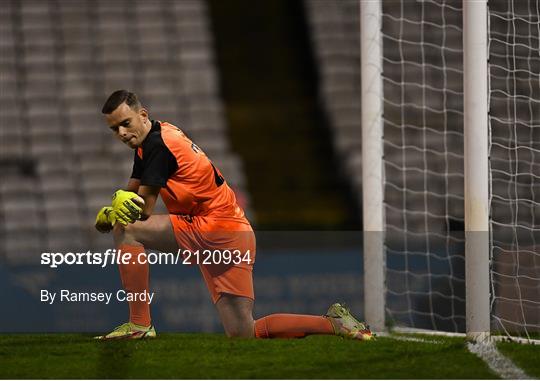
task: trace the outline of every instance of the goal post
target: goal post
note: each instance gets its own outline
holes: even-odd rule
[[[385,324],[384,316],[385,296],[384,276],[385,272],[384,239],[383,172],[383,156],[382,83],[381,18],[381,4],[377,1],[362,1],[360,5],[361,63],[362,87],[362,160],[363,165],[362,170],[363,194],[362,192],[364,231],[364,303],[365,319],[375,332],[384,332]]]
[[[463,2],[463,48],[464,130],[464,183],[465,219],[465,275],[466,303],[466,328],[468,337],[477,341],[482,341],[488,338],[490,333],[489,250],[489,206],[488,133],[488,106],[487,33],[488,29],[487,18],[487,0],[476,0]]]
[[[363,197],[364,258],[364,304],[365,318],[373,331],[378,332],[383,331],[385,326],[385,293],[384,276],[385,272],[384,245],[383,166],[382,157],[383,153],[382,86],[381,22],[381,4],[377,1],[361,1],[360,5],[361,47],[362,105],[362,127]]]

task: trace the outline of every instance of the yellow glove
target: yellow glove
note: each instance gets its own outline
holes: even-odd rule
[[[99,232],[103,233],[107,233],[111,231],[115,223],[118,222],[123,225],[127,225],[127,222],[116,215],[112,207],[103,207],[97,214],[95,223],[95,227]]]
[[[128,223],[132,223],[141,218],[142,210],[142,206],[144,206],[144,200],[138,195],[136,193],[122,190],[117,190],[112,197],[112,208],[117,217]]]

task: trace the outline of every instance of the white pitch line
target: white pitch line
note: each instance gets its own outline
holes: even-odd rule
[[[401,336],[381,332],[376,334],[377,337],[388,337],[395,340],[402,341],[418,342],[430,344],[443,344],[443,342],[441,341],[435,340],[431,340],[420,338],[415,337]]]
[[[410,337],[402,336],[391,336],[393,340],[394,339],[396,340],[403,341],[418,342],[432,344],[443,344],[443,342],[435,340],[430,340],[419,338]]]
[[[468,343],[467,346],[470,352],[474,353],[479,357],[497,374],[504,379],[512,379],[516,380],[531,379],[527,374],[513,363],[513,362],[498,351],[495,344],[491,342],[486,343]]]
[[[500,336],[491,336],[491,340],[495,342],[513,342],[521,344],[523,344],[540,345],[540,340],[520,337]]]
[[[404,327],[394,327],[394,331],[398,333],[413,334],[420,334],[433,336],[456,337],[461,337],[465,338],[467,334],[463,333],[458,333],[452,332],[440,331],[425,329],[414,328]]]
[[[517,366],[509,359],[497,350],[494,340],[489,342],[479,343],[467,343],[468,350],[482,359],[489,367],[493,371],[503,379],[520,380],[525,380],[534,379],[527,375],[524,371]],[[427,343],[434,344],[445,344],[442,341],[430,340],[419,338],[403,336],[398,336],[382,332],[377,334],[377,336],[388,337],[396,340]],[[455,334],[454,336],[466,336],[461,334]]]

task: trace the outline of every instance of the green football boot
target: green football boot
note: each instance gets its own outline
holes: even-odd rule
[[[113,331],[106,335],[93,337],[97,340],[119,340],[124,339],[128,340],[132,339],[136,340],[139,339],[156,338],[156,332],[154,326],[146,327],[129,322],[116,327]]]
[[[374,335],[366,324],[358,321],[350,312],[348,308],[338,302],[329,307],[327,314],[325,316],[331,323],[334,329],[335,334],[344,338],[360,340],[370,340],[374,339]]]

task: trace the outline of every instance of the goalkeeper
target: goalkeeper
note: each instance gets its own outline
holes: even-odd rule
[[[227,336],[268,338],[279,337],[303,337],[310,334],[332,334],[358,339],[370,339],[372,335],[368,328],[353,317],[346,308],[337,303],[331,306],[325,316],[274,314],[254,321],[252,313],[254,300],[252,273],[256,250],[254,233],[242,210],[238,205],[234,194],[218,170],[202,151],[178,128],[168,123],[149,119],[148,111],[141,105],[136,95],[125,90],[119,90],[110,95],[102,109],[109,127],[119,140],[134,150],[134,162],[132,174],[125,189],[114,192],[111,206],[101,208],[96,219],[96,229],[103,233],[112,231],[116,248],[137,258],[145,255],[145,248],[168,252],[205,250],[236,251],[242,254],[241,260],[228,263],[198,264]],[[98,339],[135,339],[156,337],[156,333],[152,324],[149,303],[137,300],[129,302],[129,321]],[[149,293],[149,267],[146,261],[118,265],[123,288],[128,292]],[[170,214],[158,215],[152,214],[158,195],[160,194]]]

